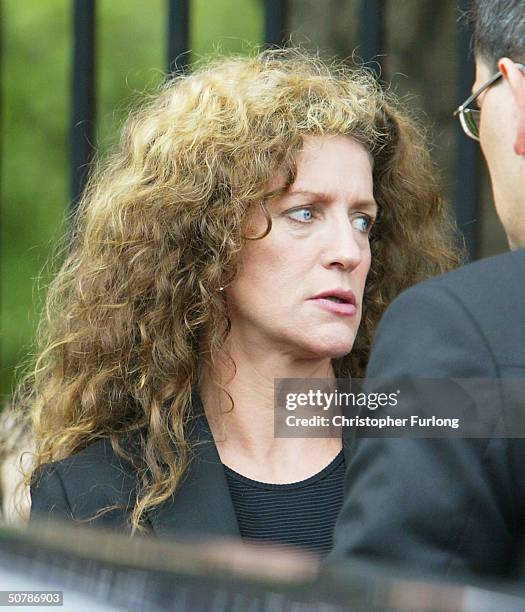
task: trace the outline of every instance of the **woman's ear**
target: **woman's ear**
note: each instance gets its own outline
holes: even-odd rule
[[[517,125],[516,136],[514,146],[514,150],[517,155],[525,156],[525,73],[517,67],[516,63],[508,58],[501,58],[498,62],[498,68],[509,85],[516,109],[517,113]]]

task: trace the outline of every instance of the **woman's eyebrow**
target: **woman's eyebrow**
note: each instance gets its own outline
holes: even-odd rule
[[[320,200],[329,200],[330,196],[324,192],[320,192],[305,190],[298,190],[296,191],[288,191],[288,196],[305,196],[314,197]]]
[[[325,192],[312,191],[306,190],[299,190],[297,191],[288,191],[286,195],[291,196],[289,197],[301,196],[314,197],[317,201],[326,202],[332,199],[330,195]],[[372,209],[377,212],[378,205],[374,199],[365,198],[363,199],[359,199],[352,203],[353,206],[358,206],[364,208]]]

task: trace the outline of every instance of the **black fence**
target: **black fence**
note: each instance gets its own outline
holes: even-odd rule
[[[94,129],[96,117],[95,98],[95,74],[96,66],[95,49],[96,37],[95,22],[96,0],[74,0],[74,59],[72,69],[73,106],[71,132],[71,198],[72,206],[76,205],[86,182],[89,165],[93,155]],[[463,234],[469,255],[473,259],[478,251],[478,225],[475,221],[477,214],[479,175],[479,149],[476,143],[465,137],[458,128],[455,159],[455,180],[454,207],[458,225]],[[385,47],[385,0],[359,0],[358,23],[360,56],[379,77],[381,69],[381,56],[389,52]],[[167,0],[166,66],[168,71],[177,73],[185,71],[188,66],[191,43],[189,35],[190,15],[190,0]],[[264,44],[271,46],[285,44],[289,34],[288,23],[288,0],[261,0],[264,4]],[[458,104],[469,95],[472,77],[472,60],[470,54],[470,33],[464,22],[457,22],[457,57],[458,85],[457,98]],[[458,14],[466,10],[468,0],[457,0]]]

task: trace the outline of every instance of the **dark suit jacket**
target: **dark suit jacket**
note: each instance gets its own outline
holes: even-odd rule
[[[525,439],[454,439],[362,438],[356,440],[347,472],[345,503],[335,528],[335,547],[330,559],[334,561],[343,557],[405,564],[427,572],[445,574],[508,576],[515,572],[519,562],[525,515]],[[475,263],[418,285],[406,291],[387,309],[375,337],[367,374],[368,378],[525,378],[525,249]],[[503,400],[494,406],[495,411],[505,410]]]
[[[101,509],[116,504],[124,507],[104,514],[88,523],[125,532],[130,529],[128,517],[134,502],[137,480],[134,470],[130,464],[124,462],[115,454],[109,441],[104,439],[61,461],[42,466],[31,487],[32,510],[30,518],[75,521],[90,519]],[[240,537],[239,528],[224,471],[205,416],[199,416],[189,431],[189,438],[193,448],[193,456],[183,482],[172,497],[149,512],[147,526],[152,534],[159,536],[223,536]],[[345,459],[349,461],[349,444],[344,443]]]

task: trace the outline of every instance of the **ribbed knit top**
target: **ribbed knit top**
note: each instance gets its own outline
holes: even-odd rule
[[[334,523],[342,505],[345,467],[344,455],[342,450],[332,462],[316,474],[304,480],[289,484],[275,484],[259,482],[248,478],[225,466],[224,468],[242,538],[246,540],[271,542],[299,546],[324,557],[332,547]]]

